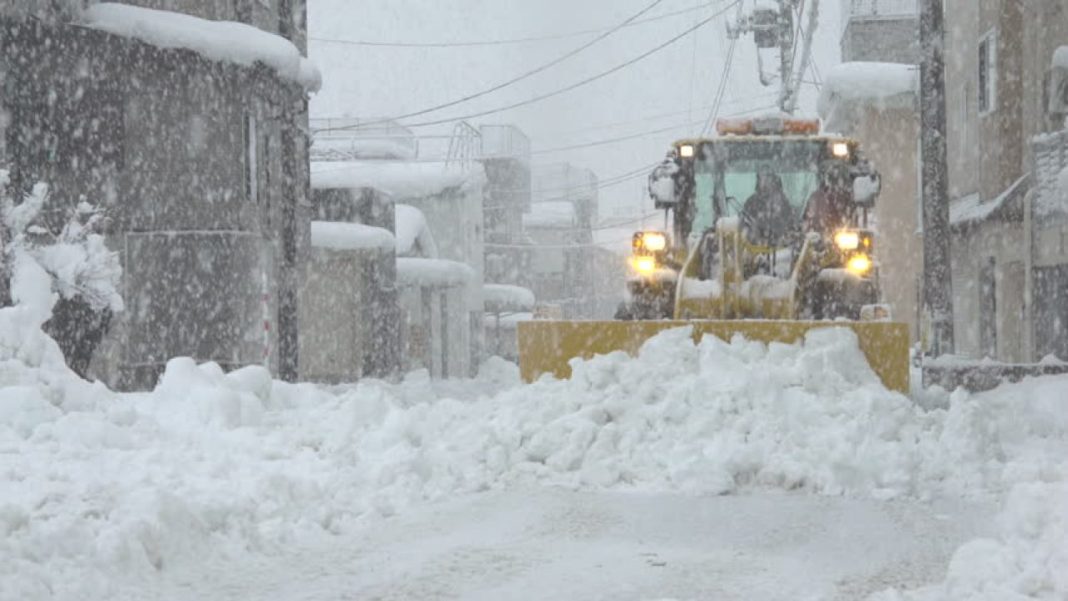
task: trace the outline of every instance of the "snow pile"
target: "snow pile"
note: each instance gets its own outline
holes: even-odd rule
[[[851,330],[829,328],[810,333],[803,345],[765,345],[738,339],[728,343],[709,336],[694,346],[688,328],[666,332],[645,343],[638,359],[619,353],[573,363],[574,379],[504,387],[468,381],[454,391],[460,398],[441,398],[424,377],[395,384],[370,381],[335,391],[275,382],[259,367],[226,374],[215,364],[197,366],[187,359],[171,360],[157,389],[149,394],[117,395],[70,378],[47,339],[19,320],[18,309],[3,309],[0,318],[1,343],[0,504],[0,598],[106,598],[115,579],[144,579],[181,562],[209,562],[218,555],[248,558],[342,532],[416,502],[468,492],[532,484],[721,493],[757,486],[886,497],[946,493],[981,495],[1035,482],[1062,483],[1068,424],[1061,402],[1068,378],[1050,378],[1005,388],[1000,396],[953,394],[946,409],[927,412],[882,387],[865,362]],[[1025,582],[1045,582],[1009,561],[1013,558],[1063,557],[1065,541],[1043,523],[1010,522],[998,556]],[[1039,494],[1019,496],[1020,516],[1038,516],[1048,498]],[[516,382],[513,369],[488,376]]]
[[[428,258],[438,258],[438,251],[436,242],[430,230],[423,212],[414,206],[403,204],[395,204],[395,215],[397,246],[397,254],[402,257],[415,256],[422,256]]]
[[[160,48],[181,48],[196,52],[212,60],[251,66],[262,63],[275,70],[280,77],[296,82],[308,91],[315,92],[321,88],[321,73],[291,42],[282,37],[243,23],[212,21],[176,12],[151,9],[107,2],[87,7],[82,16],[82,24],[88,27],[120,36],[139,40]]]
[[[390,251],[394,249],[395,243],[393,234],[386,229],[357,223],[314,221],[311,224],[311,243],[313,247],[337,250],[376,250]]]

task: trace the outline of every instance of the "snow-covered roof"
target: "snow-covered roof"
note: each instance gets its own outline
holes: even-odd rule
[[[438,258],[438,251],[434,237],[428,226],[425,216],[418,208],[404,204],[395,204],[396,235],[397,243],[396,247],[398,256],[403,257],[412,256],[417,247],[426,258]]]
[[[989,218],[999,209],[1004,206],[1011,200],[1026,192],[1029,188],[1030,174],[1021,177],[1011,186],[994,199],[984,202],[979,194],[972,194],[950,203],[950,225],[955,226],[960,226],[970,223],[983,221]]]
[[[357,223],[317,221],[312,221],[311,226],[311,243],[313,247],[340,250],[365,250],[370,249],[391,250],[396,246],[393,234],[386,229]]]
[[[458,165],[449,165],[443,162],[385,161],[312,161],[311,166],[312,187],[316,189],[331,189],[336,188],[349,189],[372,188],[388,194],[396,200],[411,198],[424,198],[441,194],[451,189],[458,189],[481,182],[480,178],[481,171],[466,172]]]
[[[576,215],[574,204],[568,201],[547,201],[532,204],[531,212],[523,216],[524,226],[538,228],[570,228],[574,226]]]
[[[296,82],[309,91],[318,91],[321,86],[321,75],[316,66],[303,56],[296,46],[284,38],[242,23],[223,21],[212,21],[176,12],[144,8],[122,4],[106,2],[90,6],[82,13],[81,24],[90,28],[141,41],[162,48],[182,48],[196,52],[212,60],[235,63],[246,66],[262,63],[274,69],[280,77]]]
[[[483,289],[483,298],[486,312],[502,312],[509,311],[513,312],[532,311],[536,302],[535,295],[531,290],[519,286],[499,284],[484,284]]]
[[[400,285],[407,286],[454,287],[466,285],[475,279],[476,274],[473,268],[463,263],[440,259],[412,258],[397,258],[397,278]]]
[[[866,62],[847,62],[834,67],[827,73],[818,103],[818,111],[829,129],[837,130],[836,113],[850,106],[870,106],[881,109],[904,108],[914,108],[919,88],[919,69],[915,65],[892,63]]]

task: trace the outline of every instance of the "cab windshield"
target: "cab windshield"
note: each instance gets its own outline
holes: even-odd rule
[[[711,228],[717,218],[725,216],[738,216],[747,201],[756,193],[759,181],[773,179],[777,188],[781,183],[781,189],[793,210],[795,219],[800,220],[807,202],[818,186],[820,161],[825,156],[826,142],[822,140],[739,140],[731,139],[705,143],[695,163],[695,213],[692,232],[699,233]]]

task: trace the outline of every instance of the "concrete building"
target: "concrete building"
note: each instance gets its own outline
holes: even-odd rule
[[[441,140],[420,138],[401,126],[379,119],[315,119],[312,170],[313,186],[318,189],[366,190],[391,199],[390,223],[373,223],[395,232],[398,240],[395,283],[400,310],[397,319],[401,351],[400,362],[403,369],[426,368],[433,377],[465,377],[475,374],[482,355],[483,337],[482,280],[484,255],[483,197],[488,178],[474,151],[458,157],[448,154],[459,142],[447,145],[444,156],[436,156],[424,148]]]
[[[519,252],[526,254],[520,261],[530,266],[524,279],[516,282],[533,290],[540,305],[549,306],[561,317],[575,319],[611,318],[622,298],[624,288],[623,275],[624,263],[615,254],[599,245],[594,239],[594,229],[598,222],[598,182],[594,172],[566,163],[555,163],[536,167],[533,171],[532,200],[531,211],[523,216],[525,236],[532,246]]]
[[[1064,163],[1064,113],[1056,57],[1058,47],[1068,45],[1068,4],[1061,0],[946,0],[947,113],[950,166],[949,178],[953,232],[954,302],[957,354],[976,358],[989,357],[1012,362],[1032,362],[1052,353],[1068,359],[1068,310],[1063,290],[1068,287],[1067,260],[1060,238],[1065,231],[1063,193],[1055,183]]]
[[[911,64],[918,64],[920,59],[918,9],[917,0],[842,0],[843,27],[840,46],[843,61],[883,62]]]
[[[871,226],[877,231],[876,246],[882,301],[891,304],[895,319],[909,324],[913,342],[920,339],[920,294],[922,279],[922,235],[920,231],[920,200],[918,143],[919,138],[918,87],[918,69],[913,65],[859,62],[846,62],[827,72],[820,100],[820,110],[826,130],[851,136],[860,142],[865,155],[882,173],[882,192],[871,214]]]
[[[297,295],[301,282],[300,267],[308,248],[307,94],[318,85],[317,74],[301,56],[306,37],[303,2],[279,0],[269,2],[161,0],[84,7],[82,2],[0,0],[0,58],[5,84],[2,99],[6,159],[16,191],[42,180],[52,185],[52,201],[41,222],[54,229],[74,205],[83,199],[104,206],[112,220],[108,243],[120,253],[124,270],[123,292],[126,306],[92,364],[95,375],[120,388],[152,387],[168,358],[184,355],[230,368],[265,363],[286,379],[297,377]],[[182,36],[190,27],[198,31],[195,41]],[[245,23],[214,24],[218,19]]]

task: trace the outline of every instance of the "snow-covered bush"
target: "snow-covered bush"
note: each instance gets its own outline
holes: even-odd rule
[[[69,215],[66,223],[57,236],[37,224],[37,218],[48,199],[49,189],[46,184],[36,184],[29,195],[17,202],[7,192],[7,174],[0,171],[0,184],[5,190],[0,199],[0,212],[2,216],[5,261],[12,278],[12,298],[16,303],[32,305],[44,321],[49,317],[56,298],[84,301],[94,312],[121,312],[124,307],[119,288],[122,271],[117,253],[108,249],[103,236],[98,233],[106,218],[103,212],[87,202],[81,202]]]

